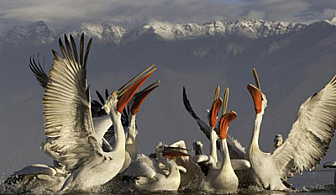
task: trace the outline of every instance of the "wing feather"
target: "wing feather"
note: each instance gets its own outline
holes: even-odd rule
[[[303,169],[310,170],[316,167],[320,162],[322,158],[326,153],[332,139],[334,135],[334,131],[336,127],[336,74],[331,81],[319,92],[310,97],[301,105],[295,122],[294,123],[286,141],[278,148],[273,152],[272,157],[274,160],[279,171],[280,176],[285,179],[292,176],[296,172],[302,173]]]
[[[89,87],[86,81],[86,67],[82,64],[78,63],[77,50],[71,46],[66,35],[65,40],[66,48],[64,48],[62,41],[59,41],[63,57],[53,51],[54,57],[49,76],[49,81],[45,89],[45,94],[43,98],[45,125],[45,134],[48,138],[43,142],[42,147],[46,153],[50,155],[57,161],[66,166],[66,169],[70,171],[76,168],[96,155],[104,155],[96,139],[92,119]],[[86,47],[90,48],[91,39]],[[82,34],[81,48],[84,40]],[[87,55],[84,62],[86,64]],[[82,52],[80,55],[83,56]]]
[[[185,107],[188,112],[196,121],[199,126],[201,131],[206,135],[206,136],[210,141],[211,131],[212,130],[211,128],[208,124],[200,119],[191,106],[190,101],[189,101],[187,96],[185,87],[183,87],[183,102]]]
[[[48,82],[48,76],[45,71],[43,67],[42,67],[39,59],[39,55],[37,58],[37,64],[34,58],[34,56],[32,56],[31,58],[30,56],[30,60],[29,67],[30,69],[33,73],[36,78],[36,79],[43,88],[45,88]]]
[[[246,155],[245,149],[239,141],[231,136],[232,135],[228,135],[226,139],[228,145],[230,158],[233,159],[245,159],[245,155]]]

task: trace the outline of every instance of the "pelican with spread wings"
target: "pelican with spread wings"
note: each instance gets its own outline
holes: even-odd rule
[[[66,35],[64,38],[65,48],[61,39],[59,40],[62,56],[53,50],[54,57],[43,99],[45,124],[45,134],[48,138],[43,144],[43,149],[58,162],[65,166],[65,170],[70,173],[60,190],[76,189],[85,190],[104,184],[113,178],[121,169],[124,163],[125,157],[125,136],[123,127],[121,121],[121,114],[124,108],[144,82],[156,69],[151,67],[134,78],[129,82],[109,96],[103,107],[110,116],[113,123],[117,139],[112,151],[104,152],[101,146],[95,132],[92,119],[90,90],[86,80],[87,60],[91,44],[91,39],[89,42],[84,56],[84,35],[82,35],[80,43],[80,56],[78,56],[76,45],[74,39],[70,35],[70,43]]]
[[[293,176],[295,172],[302,173],[303,169],[310,170],[314,169],[320,162],[322,158],[326,153],[332,139],[334,135],[334,131],[336,126],[336,76],[333,77],[330,82],[325,85],[324,88],[310,97],[300,106],[297,117],[287,138],[284,142],[271,153],[266,153],[260,150],[259,145],[259,140],[260,128],[264,112],[267,105],[266,95],[262,93],[259,81],[258,76],[255,76],[257,84],[257,88],[250,83],[247,88],[253,98],[256,115],[253,133],[247,153],[247,159],[251,164],[251,175],[254,182],[257,186],[263,189],[278,190],[283,190],[289,188],[283,183],[286,179]],[[257,75],[255,69],[253,74]]]

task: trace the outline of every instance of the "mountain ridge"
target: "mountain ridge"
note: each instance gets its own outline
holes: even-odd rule
[[[97,22],[93,23],[83,23],[69,30],[56,32],[51,29],[45,22],[40,21],[24,26],[16,26],[11,29],[1,33],[0,38],[3,44],[9,45],[18,46],[22,43],[32,43],[35,45],[47,45],[58,39],[58,37],[62,37],[62,34],[71,34],[76,37],[83,33],[92,38],[99,43],[108,44],[110,43],[118,46],[122,43],[124,44],[141,39],[145,37],[156,38],[163,41],[181,41],[198,38],[213,37],[226,37],[233,36],[244,37],[250,39],[266,38],[267,37],[286,34],[292,32],[298,31],[306,27],[306,24],[294,23],[277,21],[273,22],[261,20],[237,20],[239,21],[224,22],[216,21],[204,23],[197,23],[177,24],[173,23],[156,21],[147,23],[143,25],[129,29],[128,30],[119,25],[111,23],[101,23]]]

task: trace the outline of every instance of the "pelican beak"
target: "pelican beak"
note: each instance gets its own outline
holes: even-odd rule
[[[156,68],[152,68],[155,66],[151,66],[151,67],[147,69],[143,72],[139,74],[127,83],[121,88],[117,91],[118,99],[117,108],[120,114],[123,110],[128,103],[135,94],[136,92],[141,86],[149,77],[155,70],[156,72]]]
[[[218,98],[213,102],[212,107],[210,113],[210,125],[213,129],[216,126],[218,113],[220,108],[221,108],[222,102],[223,102],[221,98]]]
[[[156,82],[152,84],[146,88],[144,89],[140,92],[134,95],[136,96],[132,106],[131,108],[131,112],[133,116],[134,115],[137,114],[140,109],[141,106],[144,101],[149,94],[155,89],[160,86],[160,81],[156,81]]]
[[[261,112],[262,110],[262,96],[261,92],[258,88],[251,84],[250,83],[247,87],[247,88],[251,95],[254,102],[255,110],[257,114]]]
[[[227,133],[228,127],[231,122],[236,119],[237,115],[238,114],[234,111],[229,111],[229,112],[222,116],[220,120],[220,127],[219,125],[220,132],[219,136],[221,139],[225,139],[227,137]]]
[[[189,156],[189,154],[182,152],[174,150],[172,150],[164,151],[166,150],[162,151],[162,156],[168,159],[172,159],[176,157],[183,156]]]

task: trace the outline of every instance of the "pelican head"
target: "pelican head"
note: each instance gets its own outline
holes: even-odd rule
[[[222,139],[226,139],[227,135],[228,127],[229,129],[229,124],[236,119],[237,115],[238,114],[234,111],[230,111],[228,112],[221,117],[219,127],[219,134],[218,136]]]
[[[260,89],[251,84],[250,83],[247,87],[247,88],[251,95],[253,100],[256,113],[258,114],[262,112],[262,114],[267,106],[267,101],[266,96],[262,93]]]
[[[136,92],[141,86],[149,77],[156,69],[157,68],[152,68],[155,66],[153,65],[141,73],[139,74],[128,82],[118,90],[112,93],[107,99],[103,107],[102,108],[107,112],[105,113],[109,113],[113,111],[118,111],[119,113],[123,113],[122,112],[125,107],[135,94]],[[110,109],[114,108],[117,110],[112,110]]]
[[[261,88],[260,82],[259,79],[257,72],[255,68],[253,68],[253,73],[257,87],[252,84],[249,84],[247,87],[247,88],[251,95],[254,102],[255,110],[257,114],[262,113],[262,115],[264,111],[267,106],[267,102],[266,95],[262,93]]]
[[[184,156],[188,156],[190,155],[186,152],[189,151],[185,148],[177,147],[175,147],[164,145],[161,141],[156,148],[156,154],[159,158],[159,156],[164,157],[168,159],[174,159],[175,157]]]
[[[116,105],[118,100],[117,96],[118,98],[117,92],[113,92],[106,100],[105,103],[102,108],[104,109],[106,113],[110,113],[112,108],[113,108],[113,106],[113,104],[115,108],[116,107],[115,104]]]
[[[215,127],[217,123],[217,119],[218,113],[221,107],[223,102],[222,98],[218,98],[213,102],[209,115],[210,113],[210,118],[209,123],[210,121],[210,125],[212,128],[216,128]]]

